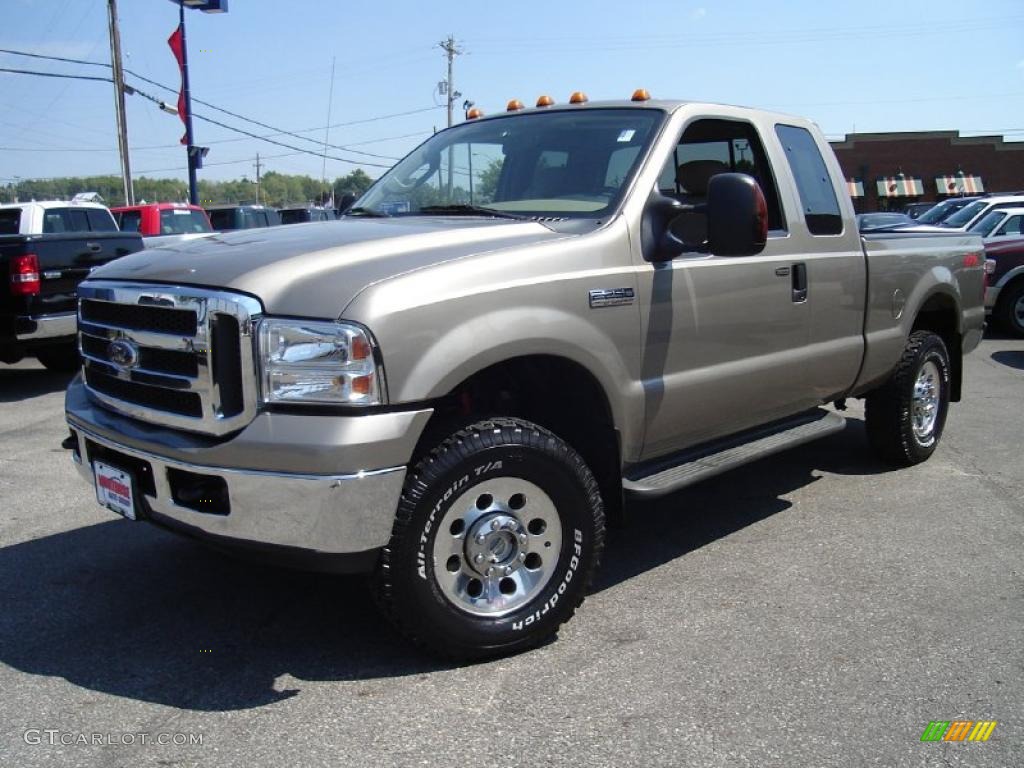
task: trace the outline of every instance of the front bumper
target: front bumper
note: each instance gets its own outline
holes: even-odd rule
[[[252,550],[283,550],[296,556],[294,564],[303,565],[301,556],[356,556],[373,554],[389,541],[409,458],[431,410],[348,417],[263,414],[230,440],[212,441],[161,428],[156,429],[106,410],[89,400],[78,378],[69,386],[65,412],[73,437],[71,443],[78,471],[89,484],[94,483],[92,462],[98,459],[133,473],[142,516],[160,525],[197,537]],[[182,484],[196,479],[223,490],[219,502],[201,511],[187,501]],[[368,453],[386,462],[361,468],[351,464]],[[372,451],[360,451],[360,441],[369,441],[375,432],[383,445]],[[319,458],[296,467],[296,453],[319,452]],[[311,421],[333,423],[333,429],[316,429]],[[338,438],[349,440],[348,445],[337,445]]]

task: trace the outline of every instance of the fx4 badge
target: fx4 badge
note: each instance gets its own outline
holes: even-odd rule
[[[614,289],[595,289],[589,291],[589,304],[591,308],[597,308],[632,304],[634,300],[634,288],[616,288]]]

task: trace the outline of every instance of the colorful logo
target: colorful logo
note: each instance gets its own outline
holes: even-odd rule
[[[988,740],[997,724],[997,721],[930,721],[919,739],[923,742],[948,741],[946,742],[961,741],[983,742]]]

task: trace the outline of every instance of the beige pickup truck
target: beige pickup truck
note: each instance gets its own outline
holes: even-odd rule
[[[962,357],[979,343],[984,324],[982,243],[974,235],[925,231],[860,235],[834,154],[813,123],[796,117],[737,107],[648,99],[640,92],[630,101],[540,106],[474,119],[435,134],[376,182],[342,220],[236,232],[134,254],[95,271],[79,290],[79,337],[84,366],[67,391],[68,449],[101,503],[118,513],[255,555],[309,568],[367,571],[381,607],[405,634],[440,653],[466,658],[514,652],[549,638],[581,603],[602,552],[606,523],[635,497],[666,494],[748,461],[843,429],[845,419],[829,404],[865,397],[868,438],[876,454],[896,465],[927,460],[941,437],[949,403],[961,398]]]

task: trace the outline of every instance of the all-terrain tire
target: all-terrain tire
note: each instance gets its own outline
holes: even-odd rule
[[[415,642],[447,658],[478,659],[521,651],[551,638],[582,602],[603,549],[605,529],[604,512],[597,482],[577,452],[550,431],[525,420],[504,417],[481,420],[448,436],[415,464],[405,482],[390,542],[384,549],[372,581],[377,602],[395,626]]]
[[[896,466],[909,466],[927,460],[935,450],[942,434],[948,410],[950,391],[950,365],[948,351],[941,337],[929,331],[916,331],[911,334],[895,371],[885,384],[867,395],[865,408],[867,435],[872,449],[881,460]]]

